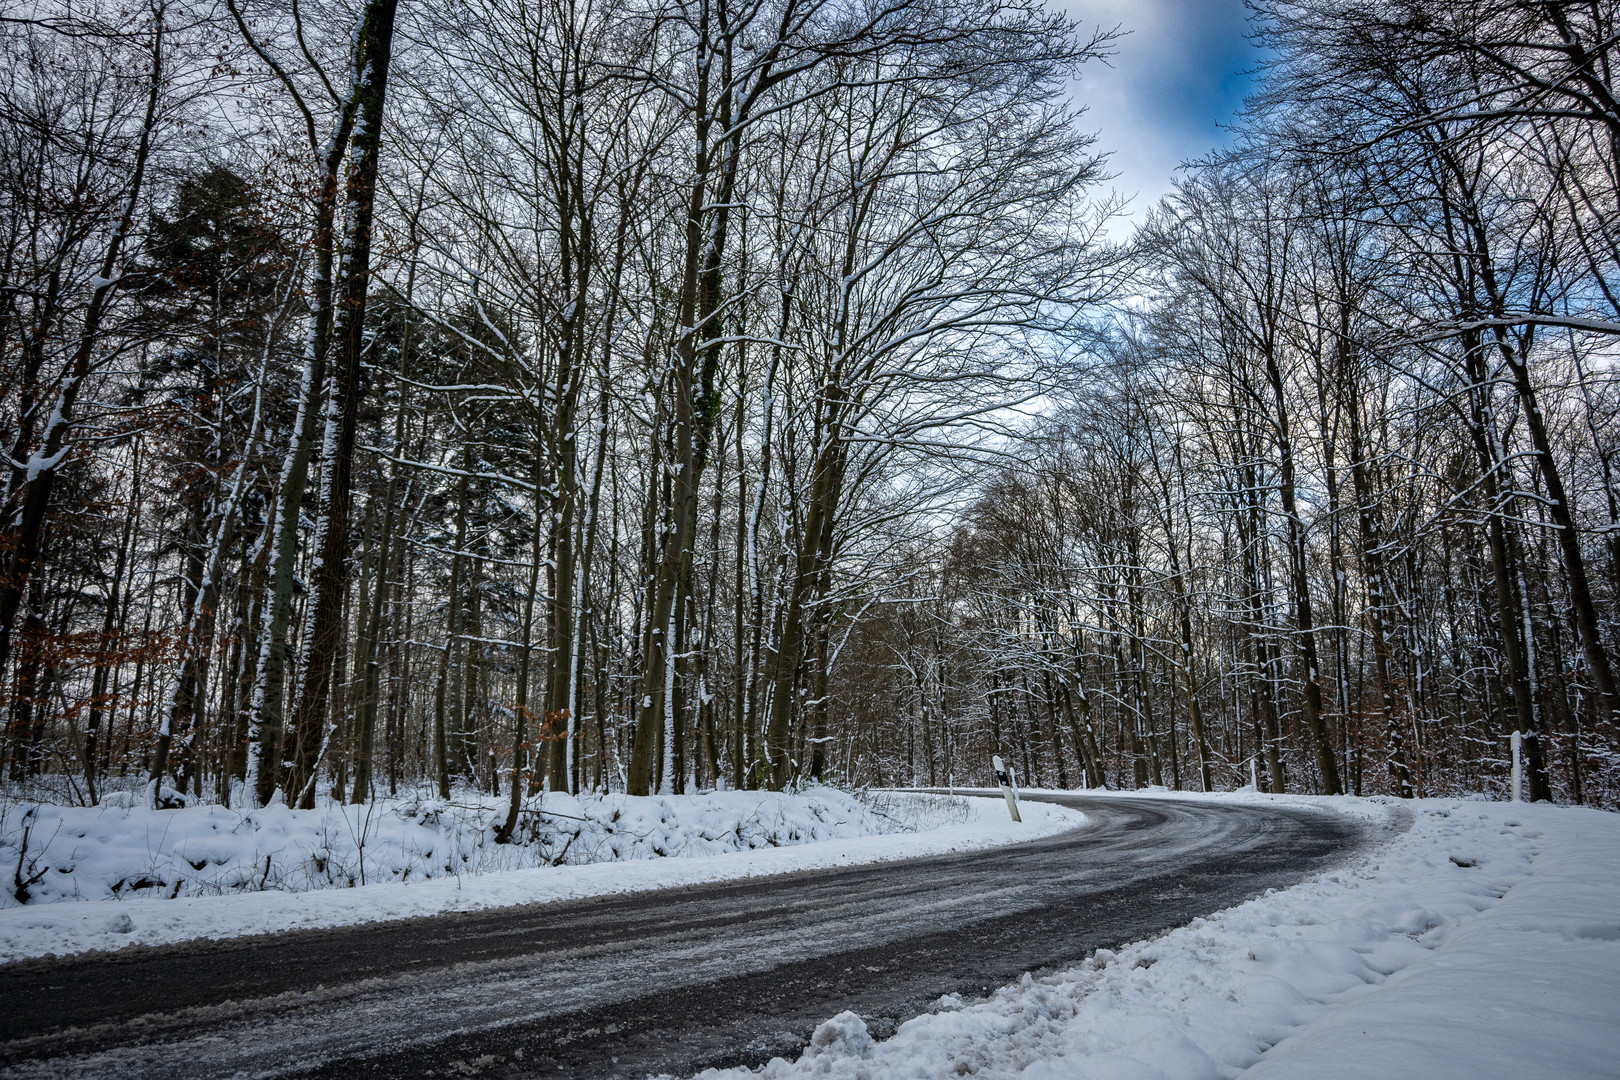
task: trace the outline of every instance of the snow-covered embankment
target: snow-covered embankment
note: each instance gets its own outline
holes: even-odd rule
[[[26,957],[323,927],[665,888],[998,846],[1062,832],[1085,823],[1083,814],[1047,805],[1028,804],[1023,825],[1011,823],[1000,800],[886,793],[854,795],[827,787],[801,793],[715,792],[686,796],[554,795],[530,801],[516,844],[492,842],[505,804],[473,796],[448,802],[423,798],[293,811],[279,805],[245,813],[211,805],[158,811],[124,798],[92,809],[15,803],[0,814],[0,867],[17,870],[17,887],[0,896],[0,963]]]

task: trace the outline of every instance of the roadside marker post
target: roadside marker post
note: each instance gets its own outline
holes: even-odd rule
[[[1510,737],[1512,759],[1511,774],[1511,802],[1517,803],[1522,801],[1522,732],[1515,730]]]
[[[1018,806],[1016,793],[1013,788],[1009,774],[1000,756],[993,756],[992,761],[994,773],[1005,799],[1012,821],[1021,822],[1021,817]]]

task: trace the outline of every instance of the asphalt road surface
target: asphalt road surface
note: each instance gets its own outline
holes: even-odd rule
[[[1373,839],[1373,829],[1337,815],[1305,809],[1090,796],[1045,796],[1088,814],[1087,828],[1031,843],[987,851],[640,894],[119,953],[0,966],[0,1075],[23,1077],[333,1077],[642,1077],[795,1056],[819,1022],[852,1008],[879,1038],[944,994],[980,995],[1029,971],[1069,964],[1096,950],[1148,937],[1330,865]]]

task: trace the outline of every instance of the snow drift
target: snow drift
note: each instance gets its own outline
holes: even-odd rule
[[[452,800],[416,797],[294,811],[281,804],[246,812],[213,805],[155,810],[126,793],[114,793],[99,808],[17,803],[0,809],[0,865],[15,872],[0,907],[61,901],[193,897],[276,890],[294,892],[471,876],[537,867],[708,855],[911,831],[967,819],[960,801],[849,793],[825,787],[802,793],[714,792],[691,796],[547,795],[528,800],[513,844],[496,844],[493,837],[507,810],[502,799],[471,795]]]

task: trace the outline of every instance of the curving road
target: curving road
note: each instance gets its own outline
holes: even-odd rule
[[[640,1077],[794,1056],[820,1021],[847,1007],[861,1014],[877,1037],[947,993],[979,994],[1032,970],[1074,962],[1094,950],[1148,937],[1324,867],[1372,839],[1368,826],[1315,810],[1081,795],[1041,796],[1083,810],[1091,820],[1085,829],[1010,848],[662,892],[111,954],[75,960],[33,961],[0,967],[0,1076],[201,1078],[233,1076],[388,1077]]]

